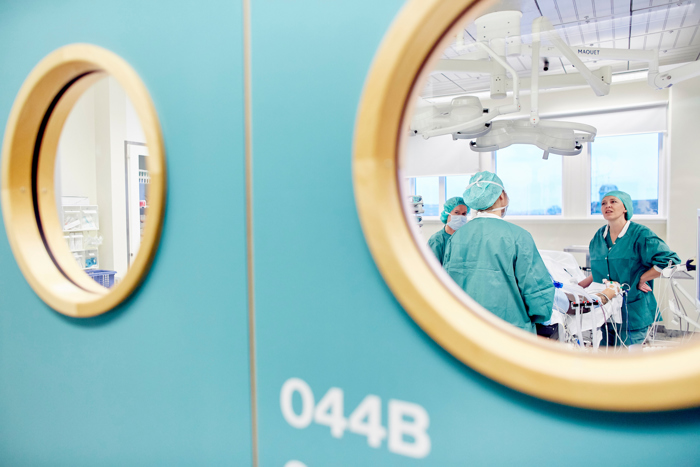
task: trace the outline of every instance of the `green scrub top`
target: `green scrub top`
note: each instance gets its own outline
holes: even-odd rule
[[[431,236],[428,242],[428,245],[431,249],[437,258],[440,264],[444,264],[443,261],[446,246],[452,236],[446,232],[444,227],[442,229]]]
[[[539,254],[532,236],[524,229],[499,218],[477,217],[461,228],[454,234],[446,249],[443,265],[450,276],[466,293],[495,315],[524,330],[535,333],[535,323],[543,323],[551,319],[555,290],[549,273]]]
[[[623,235],[618,237],[613,245],[609,233],[604,237],[606,227],[600,227],[589,244],[591,264],[591,270],[594,282],[601,282],[606,279],[629,285],[627,300],[629,330],[640,330],[654,323],[657,305],[653,292],[644,293],[637,288],[640,279],[643,274],[654,266],[662,269],[668,266],[670,261],[674,264],[680,264],[680,259],[677,254],[669,249],[665,242],[645,226],[630,221],[627,230]],[[650,286],[653,290],[653,281],[649,281]]]

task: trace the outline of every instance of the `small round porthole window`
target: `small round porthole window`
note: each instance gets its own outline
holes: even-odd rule
[[[165,155],[158,118],[147,90],[137,74],[123,59],[102,48],[86,44],[74,44],[60,48],[47,56],[32,70],[18,93],[7,123],[2,152],[2,210],[4,223],[15,258],[31,287],[50,306],[60,313],[73,317],[90,317],[109,311],[129,296],[143,279],[154,257],[161,233],[166,191]]]
[[[698,85],[695,62],[664,61],[674,72],[660,70],[658,51],[634,42],[609,39],[619,32],[610,16],[601,12],[586,25],[549,6],[485,0],[417,0],[408,2],[383,40],[366,82],[356,121],[353,162],[354,191],[362,229],[376,264],[394,295],[414,321],[449,353],[482,374],[516,390],[557,403],[608,411],[656,411],[700,406],[700,327],[695,283],[691,258],[696,255],[698,215],[693,125],[683,125],[697,114]],[[684,186],[678,197],[662,183],[666,175],[672,186]],[[642,61],[633,81],[627,61]],[[684,10],[670,10],[664,14],[682,18]],[[663,165],[665,149],[675,165]],[[664,214],[664,195],[674,208]]]

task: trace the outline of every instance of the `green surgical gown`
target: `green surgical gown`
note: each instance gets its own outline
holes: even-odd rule
[[[481,217],[472,220],[454,234],[446,249],[443,265],[450,276],[466,293],[495,315],[524,330],[535,333],[535,323],[542,323],[551,319],[555,289],[547,269],[539,254],[532,236],[524,229],[501,219]]]
[[[637,288],[641,275],[654,266],[662,269],[668,266],[670,261],[674,264],[680,264],[680,259],[677,254],[670,250],[666,243],[662,240],[647,227],[630,221],[628,229],[623,236],[618,237],[613,246],[609,232],[604,238],[605,226],[600,228],[594,236],[589,245],[591,264],[591,270],[594,282],[601,282],[606,279],[629,285],[627,300],[629,330],[637,330],[645,328],[654,323],[657,305],[653,292],[644,293]],[[653,289],[653,280],[648,283]]]
[[[442,265],[446,246],[451,238],[451,235],[446,232],[445,227],[431,236],[428,242],[428,245]]]

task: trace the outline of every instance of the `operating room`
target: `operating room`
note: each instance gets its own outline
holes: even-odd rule
[[[700,6],[695,2],[666,3],[654,2],[616,2],[521,2],[503,2],[470,21],[436,48],[413,92],[404,123],[399,174],[407,219],[426,258],[442,281],[453,281],[487,309],[500,306],[495,296],[513,290],[526,316],[534,305],[528,304],[522,283],[538,269],[530,264],[520,278],[517,271],[500,271],[508,278],[492,277],[492,272],[518,256],[495,259],[505,247],[501,243],[476,241],[474,236],[503,236],[502,227],[454,236],[481,215],[496,217],[530,234],[540,259],[526,260],[547,266],[541,282],[554,282],[553,317],[525,316],[526,325],[501,315],[506,322],[537,333],[582,350],[599,351],[609,329],[619,333],[604,350],[653,351],[693,340],[700,330],[697,308],[700,302],[694,264],[698,254],[698,227],[700,202],[695,127],[700,111],[700,69],[696,61],[700,52]],[[635,273],[625,273],[611,262],[617,234],[622,241],[629,228],[642,236],[622,248],[636,251],[653,244]],[[624,209],[617,233],[605,210],[609,200]],[[607,249],[592,251],[597,237],[608,242]],[[570,303],[557,306],[555,298],[565,291]],[[623,334],[634,334],[640,327],[639,338],[628,340]],[[627,252],[621,262],[637,262]],[[492,195],[486,202],[474,190]],[[646,303],[644,312],[638,311],[639,299]],[[600,288],[583,289],[593,280]],[[634,317],[640,312],[649,315],[641,321]],[[500,205],[496,198],[502,192],[505,199]]]

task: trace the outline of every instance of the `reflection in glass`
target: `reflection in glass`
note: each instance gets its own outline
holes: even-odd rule
[[[658,206],[659,168],[659,133],[601,137],[591,144],[591,214],[600,214],[602,197],[608,192],[614,190],[621,190],[629,193],[632,198],[635,214],[648,215],[655,215],[659,213]]]
[[[507,191],[510,197],[508,215],[560,215],[562,211],[562,162],[560,158],[552,156],[552,160],[543,160],[541,150],[535,146],[519,145],[513,145],[498,151],[496,155],[497,173],[507,187]]]
[[[86,274],[105,287],[111,287],[123,278],[139,249],[148,207],[148,153],[144,134],[135,111],[126,93],[115,79],[108,77],[92,85],[77,101],[66,120],[59,142],[55,171],[55,186],[59,215],[65,240],[77,264]]]
[[[449,199],[455,197],[462,197],[464,191],[468,184],[472,174],[466,175],[450,175],[445,177],[445,199]]]
[[[488,206],[472,207],[466,225],[451,229],[433,217],[414,230],[415,238],[424,245],[437,236],[446,240],[442,269],[425,247],[426,258],[446,280],[452,280],[506,322],[581,350],[596,351],[606,342],[623,350],[640,343],[647,347],[670,347],[700,335],[695,273],[684,262],[698,253],[697,217],[700,199],[695,130],[687,123],[695,118],[693,103],[700,101],[700,81],[696,58],[700,48],[684,37],[658,51],[652,49],[659,39],[677,33],[670,24],[654,22],[655,10],[634,12],[634,19],[656,25],[648,42],[644,32],[618,29],[617,22],[631,22],[631,11],[614,18],[593,12],[586,22],[577,21],[574,2],[562,3],[555,9],[542,4],[517,11],[503,1],[480,17],[456,27],[434,53],[427,79],[417,85],[404,123],[398,173],[404,193],[424,196],[426,216],[438,216],[446,199],[462,196],[470,182],[468,174],[496,174],[506,191],[489,198]],[[523,284],[529,281],[553,294],[548,319],[508,320],[508,311],[528,307],[526,294],[538,295],[538,290],[523,291]],[[700,17],[700,9],[695,1],[661,8],[669,18]],[[602,199],[606,193],[617,190],[630,194],[628,218],[620,207],[625,194],[618,193],[618,205]],[[523,301],[503,312],[499,297],[507,294]],[[525,250],[529,256],[530,265],[517,264]],[[658,64],[677,71],[657,74]],[[695,55],[682,55],[681,50],[693,46]],[[664,214],[653,222],[640,216]],[[475,226],[491,223],[477,235]],[[521,249],[523,238],[533,242]],[[668,184],[659,178],[668,174]]]
[[[424,209],[424,216],[438,216],[441,209],[439,193],[439,177],[415,177],[415,190],[414,195],[419,195],[423,197]]]

